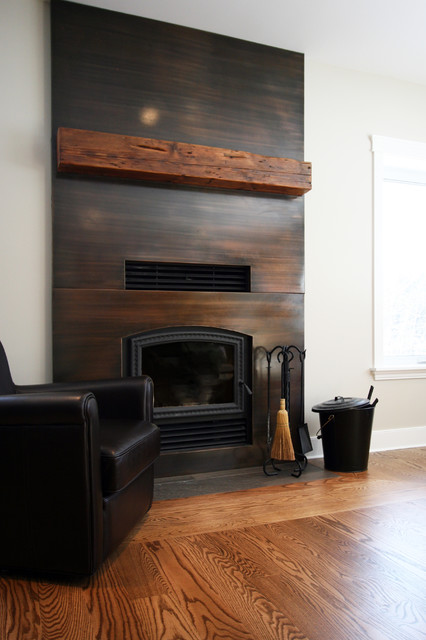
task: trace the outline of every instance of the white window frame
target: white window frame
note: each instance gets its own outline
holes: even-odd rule
[[[426,378],[426,365],[418,364],[414,365],[384,366],[383,341],[383,303],[382,260],[382,244],[384,219],[382,186],[385,176],[385,156],[394,156],[415,159],[426,166],[426,144],[422,143],[372,135],[372,149],[374,161],[374,366],[371,370],[373,377],[377,380],[413,378]]]

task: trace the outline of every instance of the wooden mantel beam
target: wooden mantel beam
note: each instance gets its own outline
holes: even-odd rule
[[[64,172],[163,182],[213,188],[232,189],[297,196],[302,195],[311,189],[311,164],[290,159],[271,157],[240,151],[198,145],[107,133],[66,128],[59,128],[57,136],[57,172]]]

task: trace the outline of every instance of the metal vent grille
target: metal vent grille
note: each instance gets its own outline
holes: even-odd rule
[[[125,261],[125,288],[132,290],[202,291],[223,292],[250,292],[250,266],[168,263],[156,263],[136,261]]]
[[[183,424],[160,424],[161,438],[161,451],[172,451],[194,449],[204,449],[213,447],[228,446],[233,446],[241,444],[248,444],[247,423],[245,419],[228,419],[230,420],[192,422]]]

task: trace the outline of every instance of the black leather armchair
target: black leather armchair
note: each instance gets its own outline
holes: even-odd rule
[[[15,385],[11,376],[6,355],[0,342],[0,570],[84,576],[93,574],[103,561],[123,540],[138,521],[151,508],[153,493],[153,466],[160,449],[160,436],[158,427],[152,423],[153,391],[152,380],[145,376],[113,380],[35,385]]]

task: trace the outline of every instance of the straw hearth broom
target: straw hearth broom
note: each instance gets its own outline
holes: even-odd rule
[[[289,424],[289,418],[286,406],[286,399],[289,404],[289,364],[288,351],[287,347],[283,347],[282,353],[283,357],[281,368],[281,393],[280,408],[277,414],[277,419],[276,428],[271,449],[271,458],[280,461],[295,461],[295,456]]]
[[[280,401],[280,408],[277,413],[277,421],[276,428],[271,449],[271,458],[280,461],[295,461],[295,455],[290,432],[288,413],[286,409],[286,403],[284,397]]]

